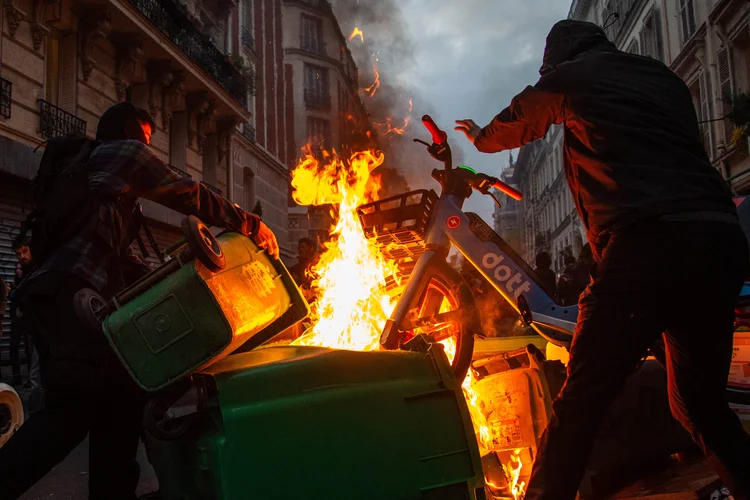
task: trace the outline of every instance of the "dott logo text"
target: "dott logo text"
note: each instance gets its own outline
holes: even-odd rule
[[[488,253],[483,256],[482,261],[482,266],[488,270],[494,270],[494,277],[496,281],[505,283],[505,288],[508,293],[512,293],[516,299],[523,293],[531,291],[530,283],[522,278],[520,272],[513,275],[513,271],[507,265],[500,265],[506,256],[497,255],[493,253]]]

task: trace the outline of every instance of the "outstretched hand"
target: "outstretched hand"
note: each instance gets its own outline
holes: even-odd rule
[[[257,233],[253,238],[253,239],[258,246],[268,251],[268,252],[274,259],[279,260],[279,246],[275,235],[267,225],[260,220],[260,226]]]
[[[479,135],[482,129],[473,120],[469,119],[465,119],[463,120],[457,120],[455,130],[462,132],[466,135],[467,139],[473,143]]]

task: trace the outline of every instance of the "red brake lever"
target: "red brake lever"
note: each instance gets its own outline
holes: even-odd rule
[[[447,140],[447,136],[446,132],[440,129],[429,115],[422,115],[422,121],[424,125],[431,134],[434,143],[439,145],[443,144]]]

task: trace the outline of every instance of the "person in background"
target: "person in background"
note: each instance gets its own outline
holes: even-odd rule
[[[181,178],[148,147],[155,126],[148,113],[126,102],[109,107],[99,120],[96,137],[99,143],[85,163],[90,196],[98,202],[82,218],[88,221],[72,238],[60,244],[24,280],[18,292],[24,316],[33,322],[34,341],[39,350],[41,373],[46,399],[44,408],[30,417],[0,450],[0,496],[5,500],[16,499],[61,461],[89,435],[89,500],[134,500],[140,472],[135,457],[140,436],[145,396],[126,371],[102,333],[91,328],[75,313],[74,300],[80,290],[95,290],[107,301],[126,286],[123,267],[132,259],[133,227],[139,197],[145,198],[187,215],[195,215],[208,225],[229,229],[252,238],[274,258],[279,259],[277,238],[259,218],[211,191],[205,185],[188,178]]]
[[[16,264],[14,285],[9,297],[10,307],[11,331],[9,351],[13,376],[11,385],[18,388],[23,387],[28,388],[33,385],[30,380],[24,385],[21,372],[20,351],[21,344],[23,344],[26,363],[30,375],[31,369],[33,342],[29,335],[28,323],[24,322],[23,312],[18,302],[17,290],[26,275],[32,272],[34,266],[28,239],[17,239],[11,244],[18,260]]]
[[[527,489],[526,500],[574,500],[601,425],[610,406],[649,347],[664,334],[667,349],[670,408],[706,456],[707,460],[737,500],[750,498],[750,438],[724,397],[733,350],[734,308],[749,266],[748,247],[728,185],[708,158],[690,90],[682,79],[658,60],[620,51],[599,26],[585,21],[564,20],[555,24],[548,35],[538,82],[524,90],[483,129],[470,119],[458,121],[458,127],[480,152],[491,153],[515,149],[545,136],[553,125],[562,126],[564,137],[564,171],[594,255],[593,279],[579,300],[578,320],[572,342],[565,385],[553,404],[553,413],[540,443]],[[686,307],[686,297],[696,303],[699,297],[699,307]]]
[[[298,285],[302,288],[309,289],[311,284],[310,270],[315,264],[317,259],[316,246],[314,241],[307,237],[303,237],[298,242],[298,262],[289,269],[290,273]]]
[[[554,271],[551,270],[552,260],[550,256],[547,252],[541,252],[537,254],[535,261],[536,267],[535,272],[543,284],[547,292],[554,296],[557,294],[557,279]]]
[[[563,305],[570,305],[577,304],[579,297],[586,285],[586,281],[582,284],[578,280],[577,271],[578,265],[576,259],[571,255],[565,256],[565,267],[558,281],[557,287],[560,303]]]

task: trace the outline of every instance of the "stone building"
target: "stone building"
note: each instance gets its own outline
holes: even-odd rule
[[[290,88],[290,94],[287,119],[287,132],[288,158],[293,159],[300,157],[302,148],[308,144],[316,150],[324,149],[341,151],[343,146],[350,145],[356,140],[355,132],[358,128],[367,127],[368,120],[366,112],[358,94],[358,69],[347,46],[347,40],[327,0],[284,0],[284,20],[285,72]],[[289,217],[289,234],[292,245],[301,237],[310,237],[314,240],[323,241],[327,239],[331,223],[327,207],[300,207],[290,200]]]
[[[502,195],[498,190],[493,190],[494,197],[501,202],[500,206],[495,205],[493,213],[494,229],[498,235],[514,248],[517,252],[521,251],[520,209],[521,203],[507,196]],[[507,184],[516,187],[513,179],[515,166],[511,152],[509,166],[501,172],[500,179]]]
[[[564,259],[566,255],[578,255],[585,241],[585,233],[574,206],[571,193],[567,186],[563,169],[562,126],[552,126],[546,137],[522,147],[513,170],[513,180],[524,194],[524,198],[520,203],[520,254],[532,265],[538,252],[548,252],[552,258],[554,270],[561,271],[564,267]]]
[[[283,255],[290,256],[287,217],[288,174],[285,123],[288,98],[283,68],[281,0],[140,0],[92,0],[88,1],[6,0],[0,13],[2,32],[0,39],[0,273],[9,278],[16,263],[10,245],[30,207],[24,201],[30,178],[34,177],[42,151],[33,152],[47,139],[73,131],[94,137],[99,117],[112,104],[126,100],[149,110],[157,125],[152,138],[152,149],[179,174],[199,180],[249,211],[260,201],[264,220],[278,235]],[[162,248],[181,237],[179,224],[183,216],[144,200],[144,212]]]

